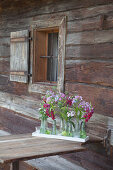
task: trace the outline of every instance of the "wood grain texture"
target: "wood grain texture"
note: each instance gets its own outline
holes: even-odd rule
[[[26,71],[24,72],[28,73],[28,68],[29,52],[29,41],[28,39],[29,35],[29,31],[27,30],[22,30],[24,31],[11,32],[11,40],[14,39],[12,40],[16,39],[16,41],[11,41],[11,46],[10,50],[11,48],[10,64],[10,81],[13,81],[27,83],[28,81],[28,74],[24,75],[19,74],[17,75],[11,74],[11,72],[21,72]],[[22,39],[23,37],[24,41],[20,41],[20,37]],[[17,40],[18,38],[18,42]]]
[[[113,108],[112,103],[113,89],[111,88],[107,88],[100,86],[97,85],[97,86],[91,84],[77,83],[66,83],[66,91],[68,91],[72,94],[75,94],[75,92],[82,96],[83,96],[84,99],[89,102],[92,101],[90,102],[94,105],[95,109],[95,112],[100,114],[113,117]]]
[[[15,139],[15,136],[14,139],[10,137],[10,139],[7,138],[7,140],[3,140],[3,138],[2,136],[2,141],[0,141],[1,146],[0,149],[0,162],[3,163],[9,162],[17,160],[26,160],[35,158],[40,157],[50,156],[59,154],[75,152],[85,150],[85,148],[80,145],[82,144],[79,143],[66,141],[62,140],[50,139],[49,138],[45,140],[45,138],[33,137],[30,134],[28,138],[26,138],[25,134],[23,135],[19,135],[19,139]],[[25,138],[22,139],[20,138],[24,136]]]
[[[75,82],[79,82],[91,84],[96,84],[106,86],[113,87],[113,77],[112,73],[113,67],[113,62],[109,61],[110,62],[106,61],[102,62],[97,60],[98,61],[94,61],[86,60],[87,61],[81,60],[67,60],[65,75],[65,79],[66,81]]]
[[[42,58],[39,56],[47,56],[47,33],[44,31],[42,31],[34,30],[34,44],[33,55],[34,53],[33,60],[33,78],[32,76],[33,82],[40,82],[47,81],[47,58]]]
[[[44,13],[49,13],[63,11],[67,10],[80,8],[85,7],[93,6],[97,5],[108,4],[111,2],[112,4],[112,0],[87,0],[80,0],[82,1],[76,0],[77,1],[71,0],[70,3],[66,3],[69,1],[65,0],[61,1],[60,0],[44,1],[45,0],[36,1],[34,0],[26,2],[25,0],[23,2],[22,0],[18,2],[18,1],[14,0],[16,1],[10,2],[12,1],[5,1],[1,2],[1,9],[0,13],[3,14],[10,14],[10,18],[15,16],[18,14],[18,15],[22,17],[23,13],[26,16],[34,15],[38,14],[37,15]],[[6,5],[7,3],[7,7]]]
[[[58,87],[57,87],[59,92],[64,92],[64,76],[65,62],[65,51],[66,37],[66,18],[67,17],[63,18],[59,27],[59,40],[58,45],[59,43],[58,49],[59,47],[58,52]]]
[[[67,29],[68,33],[71,32],[79,32],[91,30],[100,30],[102,26],[101,23],[101,15],[99,16],[93,17],[85,19],[77,20],[68,21],[67,24]]]
[[[93,44],[104,43],[113,42],[113,38],[112,34],[113,36],[113,31],[111,30],[107,31],[96,31],[76,33],[71,33],[67,35],[67,38],[66,45],[77,45],[82,44],[80,45],[85,44]]]
[[[113,59],[113,44],[111,43],[105,43],[103,44],[86,45],[78,45],[70,46],[66,46],[66,60],[79,60],[77,59],[82,60],[86,59],[90,60],[94,59],[99,60],[106,60]]]
[[[27,96],[19,96],[12,94],[0,92],[1,99],[0,102],[1,107],[6,107],[4,108],[10,109],[18,113],[20,113],[28,116],[33,117],[37,119],[38,119],[40,115],[38,113],[40,105],[40,100],[33,97]]]
[[[10,65],[9,58],[4,58],[6,57],[2,58],[2,60],[0,62],[0,73],[3,73],[4,71],[4,74],[9,74],[10,69]]]

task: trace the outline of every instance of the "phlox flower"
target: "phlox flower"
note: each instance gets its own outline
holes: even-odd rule
[[[51,96],[47,98],[46,101],[47,103],[50,102],[50,101],[52,97],[53,96]]]
[[[73,111],[69,112],[67,112],[67,117],[71,117],[75,116],[75,112]]]
[[[64,98],[65,96],[65,94],[64,93],[60,93],[61,97]]]
[[[59,96],[57,94],[55,97],[55,102],[57,102],[59,98]]]
[[[46,103],[42,106],[45,108],[49,108],[50,106],[50,104],[46,104]]]
[[[66,105],[67,103],[70,107],[72,104],[72,100],[69,96],[66,100]]]
[[[74,104],[83,100],[82,97],[83,96],[75,96],[72,101],[72,104]]]

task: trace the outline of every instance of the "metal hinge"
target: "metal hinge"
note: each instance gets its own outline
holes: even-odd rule
[[[32,40],[32,37],[28,37],[28,40]]]
[[[32,74],[30,73],[27,75],[30,77],[32,77]]]

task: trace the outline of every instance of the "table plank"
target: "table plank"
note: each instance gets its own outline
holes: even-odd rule
[[[66,153],[81,151],[85,149],[82,145],[81,147],[81,143],[56,139],[52,139],[39,137],[33,137],[29,134],[25,135],[13,135],[5,137],[0,138],[0,163],[4,163],[11,162],[18,160],[25,160],[37,158],[48,156],[56,155]]]

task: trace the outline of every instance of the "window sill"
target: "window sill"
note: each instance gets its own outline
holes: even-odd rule
[[[57,83],[55,82],[56,83],[42,82],[39,82],[35,83],[32,84],[31,82],[28,87],[28,91],[32,93],[36,93],[45,94],[47,90],[51,90],[55,85],[57,88]]]

